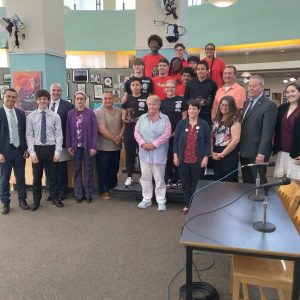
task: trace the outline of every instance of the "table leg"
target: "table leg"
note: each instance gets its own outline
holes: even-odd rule
[[[292,298],[292,300],[299,300],[300,286],[300,260],[298,257],[295,261],[294,265],[293,280]]]
[[[186,247],[186,300],[192,300],[192,279],[193,275],[192,270],[193,257],[193,252],[192,248],[188,247]]]

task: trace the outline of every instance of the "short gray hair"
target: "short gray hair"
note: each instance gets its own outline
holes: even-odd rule
[[[264,80],[262,76],[258,75],[253,75],[250,77],[250,81],[252,79],[256,79],[260,82],[261,86],[264,86]]]

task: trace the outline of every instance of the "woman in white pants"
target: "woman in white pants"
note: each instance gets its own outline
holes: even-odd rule
[[[140,117],[136,125],[134,135],[139,147],[139,153],[141,172],[140,182],[142,187],[143,200],[138,204],[138,208],[146,208],[152,205],[151,200],[153,193],[152,177],[155,181],[155,194],[158,205],[158,211],[166,211],[166,187],[164,179],[168,150],[168,142],[171,135],[171,125],[168,116],[160,112],[160,98],[155,95],[147,97],[148,112]]]

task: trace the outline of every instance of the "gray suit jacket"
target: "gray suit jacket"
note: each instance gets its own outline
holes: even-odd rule
[[[271,101],[263,95],[257,101],[253,107],[250,112],[248,112],[242,121],[241,129],[240,148],[240,156],[247,158],[255,158],[259,154],[263,155],[267,158],[270,156],[272,147],[272,139],[274,132],[277,114],[277,108],[274,102]],[[245,102],[243,113],[245,112],[249,104],[249,100]]]

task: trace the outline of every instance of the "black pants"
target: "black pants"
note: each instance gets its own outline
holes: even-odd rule
[[[246,183],[256,183],[257,172],[259,172],[260,180],[260,184],[268,183],[267,182],[266,171],[266,167],[261,167],[246,167],[242,168],[242,174],[243,182]],[[240,162],[242,166],[248,164],[256,163],[255,162],[255,158],[245,158],[241,156],[240,157]]]
[[[179,177],[178,172],[178,168],[174,165],[173,160],[173,149],[174,137],[171,137],[169,140],[169,145],[167,161],[166,166],[165,177],[165,181],[167,184],[167,180],[170,179],[171,179],[172,183],[173,183],[177,182]]]
[[[179,165],[179,175],[182,185],[184,199],[184,203],[186,207],[189,207],[190,205],[191,198],[194,193],[195,192],[198,181],[203,178],[205,169],[203,168],[198,164],[187,164],[183,163]]]
[[[118,182],[117,175],[119,168],[120,155],[120,151],[104,151],[98,150],[97,153],[96,160],[98,175],[98,183],[99,193],[101,194],[105,192],[109,192],[110,189],[114,188],[117,184]]]
[[[41,181],[42,179],[44,166],[47,166],[49,179],[49,191],[51,199],[53,200],[57,199],[56,191],[57,189],[57,163],[54,163],[53,160],[55,149],[55,145],[51,145],[49,146],[34,146],[34,149],[39,162],[32,165],[33,173],[33,200],[34,204],[39,204],[42,196],[42,186]]]
[[[238,150],[236,147],[235,149],[222,159],[218,160],[213,160],[214,177],[216,181],[224,177],[229,174],[231,174],[225,178],[221,180],[223,181],[230,182],[238,182],[238,165],[239,159]],[[219,153],[220,153],[227,147],[218,147],[214,146],[214,152]]]
[[[126,124],[126,127],[124,137],[124,142],[126,154],[125,163],[128,177],[132,177],[133,172],[135,163],[135,158],[137,153],[138,145],[135,139],[134,134],[135,123],[128,123],[130,124]]]

